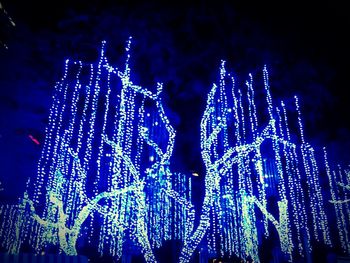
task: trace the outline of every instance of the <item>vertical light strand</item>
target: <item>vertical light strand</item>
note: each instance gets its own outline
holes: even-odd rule
[[[252,139],[255,140],[256,134],[257,122],[256,109],[254,101],[254,93],[252,85],[253,85],[253,80],[252,75],[253,74],[249,73],[249,81],[246,81],[247,91],[248,105],[249,119],[251,130]]]
[[[332,171],[331,171],[328,159],[328,154],[326,148],[327,147],[323,147],[323,151],[324,163],[328,180],[331,200],[337,200],[336,191],[335,187],[334,186],[333,178]],[[341,217],[339,209],[340,204],[336,203],[334,203],[335,216],[339,237],[340,242],[343,249],[346,245],[345,244],[344,238],[345,239],[343,232],[344,230],[344,226],[342,226]]]
[[[298,188],[298,183],[296,172],[296,168],[293,164],[294,160],[293,159],[293,149],[295,149],[295,144],[288,145],[286,142],[291,142],[287,113],[285,105],[283,101],[281,101],[282,115],[282,121],[283,125],[282,129],[285,131],[283,135],[285,141],[283,148],[284,157],[286,162],[286,166],[285,171],[288,179],[288,183],[289,196],[288,200],[290,200],[292,205],[292,213],[293,223],[295,228],[297,241],[298,242],[297,247],[299,254],[303,256],[303,249],[301,233],[301,226],[302,222],[301,218],[303,215],[303,210],[298,203],[298,198],[297,194]]]

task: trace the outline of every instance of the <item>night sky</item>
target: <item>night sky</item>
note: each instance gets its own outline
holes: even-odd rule
[[[172,162],[173,170],[188,173],[195,171],[201,175],[197,180],[202,181],[204,171],[199,149],[199,122],[205,107],[206,94],[217,79],[221,59],[227,60],[227,70],[233,73],[239,83],[244,83],[250,71],[256,77],[255,83],[263,82],[259,76],[265,63],[269,68],[272,97],[276,100],[282,99],[291,104],[294,94],[299,94],[304,120],[306,138],[313,146],[327,146],[331,158],[338,162],[347,163],[350,159],[350,117],[348,106],[349,45],[348,37],[350,21],[345,4],[334,1],[300,3],[296,1],[274,3],[267,1],[256,3],[249,1],[196,1],[186,5],[172,2],[166,5],[148,1],[141,2],[119,1],[35,1],[1,0],[0,20],[0,177],[4,190],[0,194],[2,200],[13,201],[22,194],[27,177],[36,177],[36,166],[40,155],[55,82],[60,79],[66,57],[93,63],[97,57],[101,41],[107,39],[107,56],[112,64],[122,67],[124,46],[129,36],[133,36],[131,61],[135,82],[151,90],[159,80],[164,83],[164,103],[170,120],[177,131],[176,146]],[[9,20],[8,16],[15,22],[14,27]]]

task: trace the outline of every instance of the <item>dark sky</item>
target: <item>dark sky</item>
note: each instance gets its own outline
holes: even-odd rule
[[[124,45],[129,36],[133,36],[132,61],[136,80],[145,87],[151,87],[158,81],[164,82],[164,98],[168,114],[177,132],[174,163],[178,170],[203,172],[199,151],[199,122],[205,106],[206,94],[217,77],[220,60],[225,59],[229,70],[243,83],[250,72],[257,75],[266,63],[270,69],[272,97],[289,101],[297,93],[300,97],[305,125],[305,136],[312,144],[329,148],[334,159],[346,162],[350,159],[349,149],[350,119],[348,103],[350,97],[347,93],[349,68],[349,43],[348,36],[350,21],[345,3],[334,1],[310,1],[306,4],[296,1],[281,1],[277,3],[262,1],[255,3],[251,1],[196,1],[186,5],[173,2],[164,4],[148,1],[141,2],[119,1],[35,1],[1,0],[2,6],[17,25],[12,26],[4,12],[0,9],[0,40],[9,48],[0,47],[0,178],[6,191],[0,192],[1,198],[13,197],[21,193],[27,177],[35,176],[37,163],[42,145],[37,145],[29,138],[29,134],[42,143],[54,84],[61,76],[64,60],[69,57],[93,62],[96,58],[101,40],[108,40],[107,53],[112,63],[122,65],[122,53]]]

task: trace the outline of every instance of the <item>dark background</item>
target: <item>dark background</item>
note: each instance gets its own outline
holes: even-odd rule
[[[160,3],[148,1],[141,2],[119,1],[35,1],[1,0],[0,21],[0,180],[4,189],[0,194],[1,201],[11,202],[22,194],[27,178],[36,176],[36,167],[44,140],[44,132],[47,122],[55,82],[60,79],[66,57],[93,63],[97,58],[101,40],[107,40],[107,55],[111,64],[122,67],[124,47],[129,36],[133,37],[131,61],[135,82],[145,87],[152,89],[157,81],[164,82],[164,101],[166,112],[177,132],[175,151],[172,160],[173,169],[190,175],[193,170],[201,175],[194,182],[201,186],[204,172],[199,149],[200,119],[205,108],[206,95],[218,76],[221,58],[227,61],[227,70],[234,73],[238,83],[243,84],[251,71],[256,76],[255,83],[262,83],[261,72],[265,63],[269,68],[272,95],[275,100],[282,99],[291,104],[294,94],[299,95],[304,121],[306,139],[318,149],[327,145],[330,157],[336,162],[347,164],[350,159],[349,149],[350,115],[348,109],[349,42],[348,38],[350,21],[345,3],[334,1],[323,1],[302,3],[297,1],[261,2],[241,1],[196,1],[185,4],[164,1]],[[36,144],[30,137],[31,134],[41,144]]]

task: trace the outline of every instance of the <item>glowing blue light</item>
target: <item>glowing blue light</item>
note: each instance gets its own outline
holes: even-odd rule
[[[276,107],[272,99],[267,67],[262,68],[263,86],[265,93],[265,107],[258,109],[255,99],[253,75],[249,73],[248,80],[241,88],[225,68],[225,61],[221,61],[219,83],[214,83],[207,97],[206,106],[200,124],[200,139],[201,155],[206,170],[204,175],[205,193],[198,224],[195,228],[196,213],[192,202],[192,185],[191,176],[171,172],[170,160],[173,154],[176,133],[165,112],[161,97],[163,86],[157,82],[155,89],[147,89],[133,82],[130,64],[131,37],[126,44],[126,60],[123,71],[110,65],[105,55],[106,41],[102,42],[99,61],[92,64],[66,59],[62,80],[56,84],[42,153],[38,163],[38,176],[27,184],[27,190],[17,205],[0,206],[0,215],[5,219],[0,222],[0,242],[9,253],[18,253],[25,241],[39,254],[52,245],[68,255],[78,255],[77,241],[87,242],[101,254],[108,254],[120,259],[126,248],[142,254],[146,262],[157,262],[154,250],[163,246],[165,241],[176,240],[183,242],[180,253],[179,262],[190,262],[202,242],[211,256],[250,258],[255,262],[260,262],[258,245],[270,235],[269,225],[275,228],[279,238],[279,249],[292,263],[294,254],[303,257],[311,252],[311,242],[316,241],[332,246],[331,236],[320,179],[320,166],[314,148],[307,143],[304,133],[299,100],[294,97],[298,132],[292,130],[289,125],[291,117],[283,100]],[[331,200],[335,213],[339,239],[344,252],[350,254],[350,195],[350,171],[341,168],[331,169],[324,148],[324,164],[329,182]],[[266,122],[260,120],[259,116],[265,114],[269,117]],[[85,83],[82,77],[86,73],[90,79]],[[299,136],[293,141],[291,134]],[[269,207],[276,207],[275,211],[269,211]]]
[[[18,206],[11,209],[8,215],[12,223],[2,243],[11,253],[18,253],[23,242],[27,240],[38,254],[50,246],[55,246],[68,255],[77,255],[77,239],[95,246],[100,254],[107,254],[120,258],[126,249],[124,243],[128,240],[129,248],[143,254],[146,262],[155,262],[154,249],[161,247],[164,241],[172,239],[183,239],[192,229],[194,213],[189,194],[189,179],[184,175],[173,176],[169,167],[175,140],[175,132],[164,111],[161,99],[162,84],[157,83],[155,93],[132,82],[130,66],[131,37],[126,46],[126,62],[123,72],[111,66],[105,56],[106,41],[103,41],[99,61],[95,64],[87,64],[66,60],[63,78],[56,85],[42,154],[38,164],[38,177],[28,185],[28,189]],[[90,76],[88,83],[83,83],[81,79],[82,72]],[[100,220],[97,225],[94,220]]]

